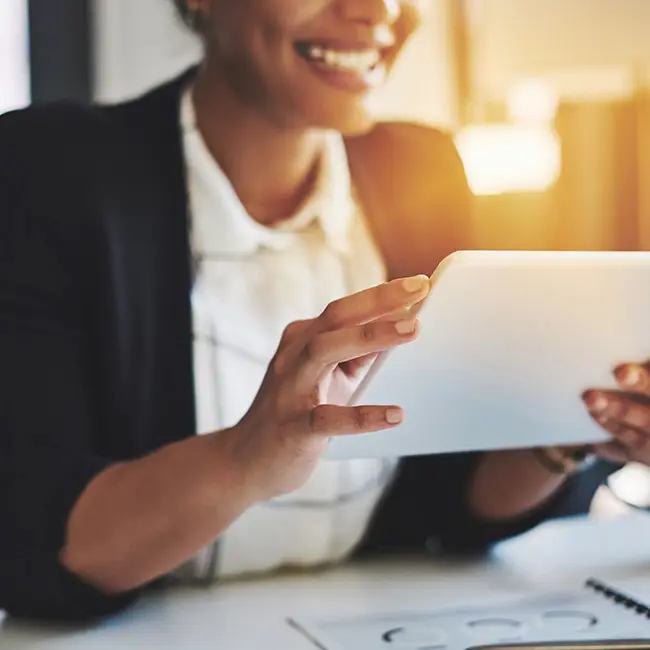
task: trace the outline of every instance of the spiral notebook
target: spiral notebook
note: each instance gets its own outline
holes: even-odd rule
[[[549,594],[499,605],[443,609],[315,620],[290,619],[289,623],[309,639],[316,649],[325,650],[462,650],[490,646],[541,644],[550,647],[572,643],[599,642],[599,646],[614,645],[621,641],[633,641],[650,650],[650,580],[626,583],[620,589],[590,578],[579,591]]]

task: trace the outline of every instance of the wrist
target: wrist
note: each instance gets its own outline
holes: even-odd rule
[[[230,428],[219,431],[209,435],[211,439],[215,478],[218,482],[221,491],[225,489],[234,502],[240,503],[243,510],[255,504],[265,500],[264,487],[258,475],[258,468],[255,464],[248,461],[242,442],[246,437],[241,430],[241,425],[236,425]]]
[[[592,462],[593,456],[588,447],[538,447],[531,450],[536,462],[550,474],[558,476],[570,476],[580,471]]]
[[[479,464],[470,485],[469,504],[471,512],[480,519],[495,521],[506,521],[525,515],[547,501],[564,482],[565,476],[551,473],[544,469],[535,459],[528,448],[488,452]]]

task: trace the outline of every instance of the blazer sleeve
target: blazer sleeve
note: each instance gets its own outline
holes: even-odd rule
[[[98,422],[94,411],[88,329],[84,327],[84,307],[80,299],[79,279],[58,249],[56,238],[46,225],[54,223],[52,216],[28,211],[23,184],[33,193],[38,191],[31,179],[14,173],[15,162],[0,130],[0,609],[19,617],[77,621],[99,617],[119,610],[134,598],[134,594],[114,598],[101,593],[67,571],[58,559],[66,537],[66,522],[75,503],[93,477],[110,465],[111,460],[92,455],[90,441],[97,438]],[[30,205],[47,206],[47,200],[30,201]]]
[[[392,487],[378,508],[359,551],[361,555],[391,552],[400,552],[430,549],[452,554],[482,554],[497,542],[526,532],[544,521],[554,518],[586,514],[594,494],[603,481],[617,467],[601,461],[584,472],[574,475],[548,500],[526,514],[509,520],[492,522],[476,517],[468,506],[467,493],[476,467],[483,455],[478,453],[423,456],[404,459]]]
[[[351,158],[365,206],[377,227],[375,231],[392,278],[414,273],[431,273],[444,257],[456,250],[480,248],[472,229],[473,200],[462,162],[450,135],[428,127],[401,123],[382,124],[370,135],[353,142]],[[483,521],[474,516],[468,506],[468,490],[476,468],[483,455],[479,453],[404,458],[394,483],[376,512],[361,549],[361,553],[410,550],[432,544],[449,552],[481,552],[495,542],[521,533],[552,517],[586,512],[595,491],[612,467],[600,462],[591,472],[574,476],[547,502],[523,516],[504,522]]]

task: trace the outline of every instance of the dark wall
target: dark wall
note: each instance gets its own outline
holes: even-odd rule
[[[91,23],[91,0],[29,0],[31,84],[33,103],[39,103],[69,99],[87,102],[92,98],[92,83],[93,73]]]

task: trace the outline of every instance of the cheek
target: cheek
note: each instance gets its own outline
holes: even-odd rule
[[[265,4],[269,5],[268,14],[274,16],[277,22],[282,24],[289,32],[303,27],[310,24],[314,19],[318,17],[332,4],[333,0],[264,0]]]
[[[286,51],[290,50],[294,41],[308,25],[312,24],[329,4],[333,0],[214,0],[212,18],[213,32],[221,43],[228,43],[228,52],[236,51],[237,55],[257,62],[257,67],[261,68],[278,63],[278,58],[287,55]]]

